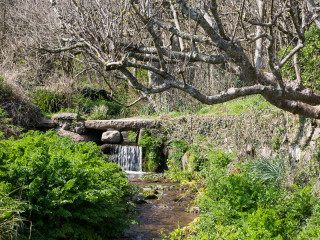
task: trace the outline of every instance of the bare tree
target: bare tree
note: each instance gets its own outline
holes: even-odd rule
[[[63,54],[77,61],[83,62],[88,69],[94,69],[104,76],[111,76],[114,81],[127,81],[129,85],[138,90],[141,96],[136,102],[147,97],[151,94],[161,93],[170,89],[178,89],[203,103],[211,105],[228,101],[239,97],[260,94],[273,105],[287,111],[313,118],[320,118],[320,94],[305,87],[301,78],[299,51],[304,47],[305,33],[313,23],[320,25],[318,2],[311,0],[232,0],[223,1],[213,0],[140,0],[67,0],[45,1],[27,0],[28,4],[35,9],[39,8],[39,2],[46,15],[47,23],[43,25],[43,21],[37,25],[36,16],[31,14],[25,19],[31,28],[39,51],[44,54]],[[221,69],[236,76],[243,84],[242,88],[231,86],[228,90],[216,94],[211,85],[205,86],[206,91],[201,91],[195,83],[201,82],[195,73],[193,78],[187,77],[189,70],[204,63],[217,66]],[[289,81],[283,78],[281,69],[292,58],[296,75],[296,81]],[[160,81],[155,82],[142,79],[135,73],[146,70],[159,77]],[[281,57],[279,51],[284,48],[290,49]]]

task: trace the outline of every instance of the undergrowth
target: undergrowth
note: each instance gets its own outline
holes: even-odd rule
[[[167,116],[172,118],[176,118],[188,115],[213,115],[220,116],[233,115],[237,115],[248,112],[255,111],[259,111],[268,109],[272,109],[274,111],[279,111],[279,110],[266,101],[262,96],[258,95],[250,96],[240,98],[224,103],[212,105],[206,105],[200,104],[193,108],[181,111],[176,111],[178,110],[167,112],[150,112],[141,111],[140,114],[142,116],[153,116],[151,117]]]
[[[5,196],[9,200],[4,202],[5,198],[1,198],[0,213],[0,229],[6,228],[1,233],[1,237],[5,238],[8,231],[15,229],[18,233],[18,239],[29,238],[30,233],[32,239],[112,239],[122,233],[124,229],[128,227],[131,222],[130,213],[132,206],[130,199],[132,195],[132,190],[124,174],[115,163],[106,162],[101,153],[100,148],[93,143],[73,143],[71,139],[58,137],[54,131],[43,133],[30,131],[17,140],[12,139],[0,141],[0,187],[4,186],[5,190],[0,189],[0,196]],[[17,218],[17,214],[23,219],[24,225],[7,225],[8,221],[14,217]]]
[[[94,120],[101,120],[105,119],[122,117],[127,116],[128,112],[124,107],[114,102],[110,101],[108,97],[104,94],[102,90],[86,88],[86,91],[83,91],[71,93],[67,93],[60,91],[49,89],[42,89],[40,88],[30,93],[34,103],[41,109],[43,115],[47,117],[51,117],[54,113],[61,112],[72,112],[77,113],[84,116],[89,119]],[[87,92],[90,91],[90,94]]]
[[[4,77],[0,77],[0,102],[1,114],[6,113],[6,123],[3,125],[4,117],[0,116],[2,123],[2,130],[5,124],[7,134],[6,137],[13,135],[18,137],[19,132],[25,128],[31,128],[37,125],[40,115],[39,110],[23,92],[22,90],[15,86],[5,81]]]
[[[155,172],[161,169],[162,161],[161,147],[163,143],[161,138],[157,138],[152,136],[150,131],[146,130],[146,132],[144,136],[139,140],[138,144],[142,147],[144,158],[143,165],[142,167],[144,171]]]
[[[275,159],[260,159],[244,164],[234,164],[230,161],[234,158],[231,154],[220,151],[212,151],[208,154],[202,151],[206,158],[198,174],[200,176],[205,187],[204,191],[200,192],[196,201],[201,211],[201,215],[193,223],[186,227],[177,229],[163,238],[172,240],[183,239],[284,239],[319,239],[320,235],[319,222],[320,224],[320,202],[313,193],[312,181],[306,185],[300,185],[294,184],[290,186],[283,184],[284,178],[284,169],[283,160],[279,157]],[[183,171],[179,173],[184,176],[187,174]],[[188,171],[193,174],[197,171]]]

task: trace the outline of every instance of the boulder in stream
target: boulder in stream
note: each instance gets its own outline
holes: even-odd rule
[[[114,131],[108,131],[103,133],[102,136],[101,141],[105,143],[111,143],[116,144],[121,143],[122,139],[122,136],[120,132],[116,130],[112,130]]]

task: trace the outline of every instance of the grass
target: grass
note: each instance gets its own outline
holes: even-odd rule
[[[238,115],[245,112],[255,111],[260,110],[273,108],[276,109],[261,96],[260,95],[256,95],[254,96],[250,96],[237,99],[225,103],[209,106],[205,106],[198,111],[197,114],[204,115],[202,114],[221,115]]]
[[[201,105],[197,107],[198,111],[196,109],[192,111],[193,110],[185,111],[175,111],[167,113],[161,112],[148,115],[142,114],[138,117],[149,118],[155,118],[163,116],[167,116],[172,118],[176,118],[191,114],[194,115],[214,115],[218,116],[237,115],[244,113],[247,113],[252,111],[256,111],[268,109],[271,109],[278,112],[278,109],[265,100],[262,96],[258,95],[254,95],[236,99],[231,101],[219,104],[211,105]]]

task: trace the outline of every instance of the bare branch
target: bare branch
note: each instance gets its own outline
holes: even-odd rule
[[[292,50],[285,58],[281,60],[277,67],[280,69],[281,69],[286,62],[291,59],[293,55],[297,53],[299,50],[300,52],[301,47],[302,49],[304,45],[301,43],[299,44],[293,49]]]
[[[216,0],[211,0],[210,7],[211,12],[214,18],[216,23],[217,23],[217,28],[218,26],[219,33],[223,39],[228,40],[230,40],[229,37],[226,36],[225,31],[220,18],[218,12],[218,6]]]
[[[174,21],[176,28],[179,31],[181,31],[180,27],[180,23],[179,22],[177,13],[174,6],[172,2],[170,0],[170,5],[172,13],[173,13]],[[184,50],[184,46],[183,41],[181,37],[179,37],[179,41],[180,49],[183,53]]]
[[[43,51],[51,53],[59,53],[68,51],[73,50],[79,48],[83,48],[87,46],[85,44],[80,42],[81,43],[77,43],[73,45],[61,48],[54,49],[50,49],[42,47],[39,48],[39,51]]]

